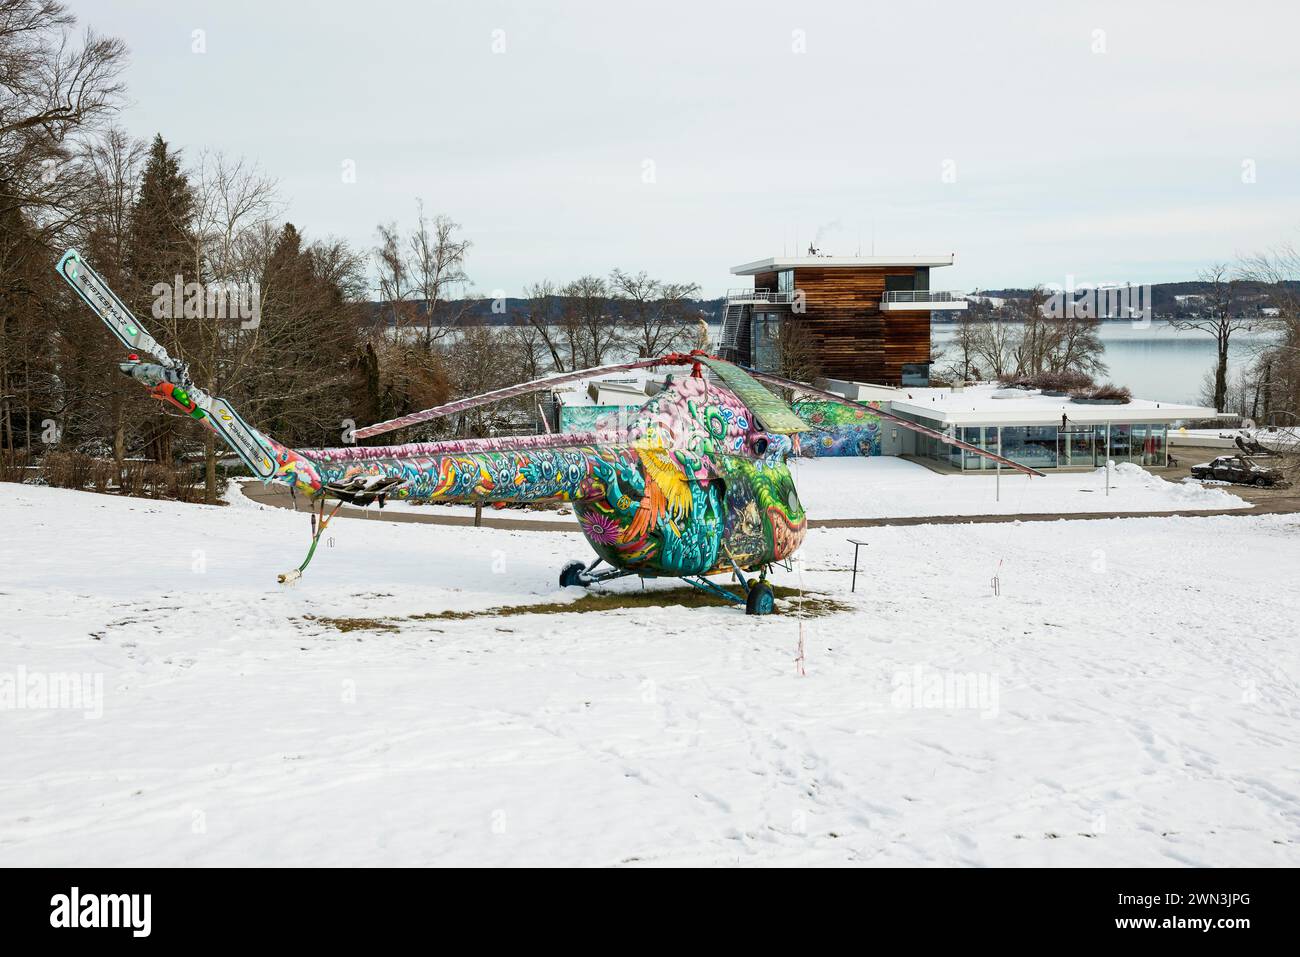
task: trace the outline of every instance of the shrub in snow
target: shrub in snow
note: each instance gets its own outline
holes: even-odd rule
[[[1132,400],[1131,390],[1125,386],[1119,386],[1108,382],[1103,384],[1069,391],[1072,399],[1078,401],[1111,401],[1121,403],[1126,403]]]

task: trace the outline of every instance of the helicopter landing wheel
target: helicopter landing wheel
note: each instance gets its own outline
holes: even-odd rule
[[[746,600],[746,615],[769,615],[773,613],[774,607],[774,594],[770,585],[763,581],[754,581],[749,588]]]
[[[589,563],[577,560],[573,560],[565,564],[560,572],[559,583],[561,587],[568,587],[573,586],[586,587],[590,584],[585,574]]]

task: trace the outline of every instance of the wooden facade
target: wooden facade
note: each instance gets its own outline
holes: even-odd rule
[[[902,266],[800,266],[794,268],[794,287],[804,295],[804,313],[782,308],[783,321],[792,321],[809,337],[819,365],[820,374],[832,378],[891,385],[902,385],[904,365],[930,363],[930,311],[882,312],[880,306],[888,277],[898,276],[906,288],[928,288],[928,271]],[[755,288],[777,289],[777,272],[755,273]]]

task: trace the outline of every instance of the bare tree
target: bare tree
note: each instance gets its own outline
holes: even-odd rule
[[[380,300],[388,304],[393,325],[399,336],[406,312],[405,303],[413,288],[402,246],[401,236],[397,223],[381,224],[377,227],[380,243],[372,250],[378,277]]]
[[[203,152],[190,176],[194,200],[190,273],[203,287],[203,313],[199,317],[171,312],[169,324],[174,340],[186,345],[185,358],[197,380],[205,383],[219,396],[236,387],[258,348],[260,322],[242,322],[235,300],[250,301],[257,289],[255,308],[260,319],[267,246],[258,238],[268,236],[273,219],[280,207],[276,182],[245,158],[232,159],[219,152]],[[210,431],[204,431],[205,502],[215,503],[218,495],[216,467],[219,454],[225,454]],[[173,277],[157,277],[162,282],[174,281]]]
[[[1048,350],[1045,356],[1043,369],[1037,371],[1078,373],[1091,378],[1103,375],[1109,368],[1102,358],[1105,348],[1100,336],[1101,321],[1096,318],[1068,316],[1053,321]]]
[[[76,19],[56,0],[0,0],[0,325],[0,443],[12,453],[20,445],[31,447],[33,421],[39,422],[35,403],[51,401],[64,382],[57,376],[50,353],[62,315],[62,298],[53,289],[49,260],[77,222],[85,200],[96,185],[63,170],[97,127],[111,116],[123,97],[119,75],[126,64],[123,43],[87,31],[79,42],[72,34]],[[15,419],[14,399],[22,399],[21,426]]]
[[[1041,286],[1031,290],[1028,296],[1013,300],[991,311],[989,320],[972,322],[969,329],[963,330],[960,346],[963,352],[962,365],[968,365],[978,358],[984,373],[1001,380],[1031,379],[1046,373],[1073,373],[1087,380],[1105,371],[1104,345],[1100,337],[1100,319],[1070,305],[1061,317],[1046,314],[1047,294]]]
[[[525,322],[507,327],[504,337],[504,343],[508,348],[511,360],[516,370],[513,378],[519,381],[529,381],[546,375],[550,361],[549,349],[541,333],[531,322]]]
[[[978,325],[973,331],[972,354],[984,364],[985,371],[993,378],[1005,378],[1016,375],[1020,371],[1018,349],[1020,341],[1020,335],[1016,324],[996,319]]]
[[[690,311],[691,300],[700,292],[696,283],[667,283],[651,278],[644,270],[633,275],[615,268],[610,277],[610,291],[628,342],[641,357],[657,356],[678,348],[692,339],[695,333],[695,323]]]
[[[509,347],[509,330],[481,324],[467,325],[449,348],[452,385],[455,395],[473,395],[510,385],[518,381],[519,367]],[[513,431],[521,424],[534,425],[533,396],[526,396],[472,409],[458,415],[458,431],[469,436],[482,437]]]
[[[1230,341],[1234,332],[1250,325],[1252,321],[1238,312],[1234,315],[1240,279],[1229,264],[1220,262],[1198,272],[1198,279],[1207,286],[1206,294],[1207,314],[1191,317],[1170,318],[1170,324],[1178,330],[1198,330],[1212,334],[1216,343],[1216,361],[1213,370],[1214,384],[1211,398],[1216,411],[1226,411],[1229,391],[1228,360]]]
[[[94,190],[84,207],[81,221],[83,233],[76,241],[115,288],[127,289],[130,282],[126,268],[129,255],[130,222],[145,154],[145,144],[115,127],[109,127],[99,136],[83,145],[78,162],[78,175]],[[125,464],[129,423],[148,418],[140,413],[147,405],[136,384],[119,375],[111,364],[88,363],[88,367],[98,367],[102,386],[98,391],[108,409],[112,452],[120,486]]]
[[[574,327],[559,325],[555,285],[547,280],[525,286],[525,298],[524,317],[529,326],[534,329],[549,354],[554,369],[558,372],[570,371],[573,367],[572,361],[576,353],[576,343],[571,334]]]
[[[951,355],[951,359],[940,376],[945,378],[962,382],[971,380],[978,370],[976,365],[978,333],[980,326],[980,319],[975,315],[964,312],[959,315],[954,325],[954,335],[948,349],[939,350],[931,355],[932,368],[946,356]]]
[[[456,236],[461,227],[447,216],[439,214],[430,219],[425,216],[423,200],[417,200],[416,226],[408,239],[410,257],[407,269],[413,291],[423,300],[425,324],[425,347],[427,351],[462,319],[468,304],[463,295],[459,304],[449,302],[451,290],[462,290],[469,280],[464,270],[465,256],[472,242]]]
[[[1015,374],[1031,375],[1049,367],[1049,356],[1054,347],[1056,330],[1045,315],[1043,307],[1047,300],[1046,292],[1040,285],[1030,290],[1028,297],[1014,301],[1015,314],[1020,323],[1019,338],[1016,348],[1016,363]]]
[[[778,332],[778,353],[781,369],[780,375],[800,382],[810,382],[821,374],[818,350],[805,324],[796,322],[781,322]]]
[[[1277,314],[1264,321],[1280,333],[1280,340],[1263,351],[1256,360],[1257,396],[1255,402],[1257,417],[1275,416],[1300,418],[1300,251],[1288,243],[1244,259],[1240,265],[1240,279],[1258,285]]]
[[[604,363],[618,342],[620,332],[616,319],[609,313],[609,290],[603,278],[587,275],[566,284],[560,292],[563,302],[560,313],[560,322],[571,345],[572,368],[596,366]]]
[[[88,29],[79,43],[71,35],[76,18],[57,0],[0,0],[0,79],[6,94],[0,98],[0,213],[16,210],[26,212],[32,223],[56,232],[67,225],[74,205],[71,200],[84,185],[75,177],[60,176],[60,167],[72,158],[76,137],[109,117],[122,101],[123,87],[118,77],[125,66],[125,47],[120,40],[100,37]]]

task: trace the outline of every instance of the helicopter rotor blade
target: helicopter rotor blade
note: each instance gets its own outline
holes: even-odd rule
[[[570,382],[606,373],[658,366],[681,364],[675,354],[623,363],[606,365],[549,376],[447,403],[442,405],[370,425],[356,430],[354,434],[357,439],[363,439],[437,418]]]
[[[699,361],[716,374],[729,389],[735,393],[757,419],[764,431],[780,434],[789,434],[811,431],[811,427],[795,413],[785,401],[755,380],[746,370],[731,362],[702,356]]]
[[[758,381],[785,388],[793,389],[816,397],[845,405],[864,408],[872,414],[888,420],[915,432],[998,462],[1008,467],[1031,476],[1044,477],[1044,473],[1005,457],[968,443],[963,442],[936,430],[923,426],[897,415],[883,410],[869,403],[857,401],[807,384],[751,369],[745,368]]]

